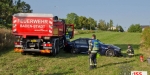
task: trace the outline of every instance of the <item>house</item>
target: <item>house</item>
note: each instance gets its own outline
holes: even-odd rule
[[[80,29],[82,30],[87,30],[87,29],[83,27],[83,28]]]
[[[150,25],[141,25],[142,31],[147,27],[150,27]]]
[[[108,30],[116,30],[117,29],[116,26],[111,26],[113,27],[108,28]]]

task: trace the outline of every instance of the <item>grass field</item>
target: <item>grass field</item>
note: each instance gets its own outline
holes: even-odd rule
[[[98,33],[94,33],[97,35],[97,39],[99,39],[103,42],[109,44],[113,44],[118,46],[122,48],[122,52],[124,53],[124,57],[110,57],[102,56],[97,59],[98,63],[98,68],[93,70],[89,70],[89,68],[88,55],[84,54],[72,55],[74,54],[66,53],[62,51],[55,57],[43,55],[35,55],[37,56],[31,55],[26,55],[24,56],[19,53],[13,53],[15,52],[11,49],[0,53],[0,75],[124,75],[123,73],[129,73],[125,75],[128,75],[129,75],[130,71],[136,70],[145,71],[149,71],[150,73],[150,67],[148,67],[149,65],[145,62],[141,63],[139,59],[139,54],[140,56],[139,49],[140,38],[141,34],[139,33],[128,33],[110,32],[100,32]],[[125,51],[127,47],[127,44],[132,44],[132,45],[135,50],[135,56],[132,58],[125,57]],[[90,34],[80,34],[75,36],[75,38],[84,37],[88,37],[90,38],[92,34],[88,33]]]

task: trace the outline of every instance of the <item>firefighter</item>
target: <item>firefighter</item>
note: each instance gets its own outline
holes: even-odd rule
[[[96,35],[94,33],[92,36],[92,40],[89,40],[89,49],[88,53],[89,55],[90,69],[96,68],[97,66],[97,62],[96,58],[99,48],[99,43],[97,39],[96,41]]]
[[[69,41],[70,41],[70,36],[67,28],[66,33],[66,40]]]
[[[129,43],[128,46],[127,53],[129,57],[132,57],[134,55],[134,51],[131,45]]]

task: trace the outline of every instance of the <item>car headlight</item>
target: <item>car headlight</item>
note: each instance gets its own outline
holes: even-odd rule
[[[107,49],[109,48],[105,48],[103,49]]]
[[[120,49],[113,49],[116,51],[120,51]]]
[[[109,49],[106,47],[102,47],[104,46],[100,47],[103,49]]]

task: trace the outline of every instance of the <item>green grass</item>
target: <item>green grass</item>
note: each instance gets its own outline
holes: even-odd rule
[[[121,72],[125,72],[129,71],[138,70],[150,71],[149,65],[145,62],[141,63],[139,59],[139,55],[140,55],[139,51],[140,35],[142,34],[138,33],[128,33],[110,32],[100,32],[98,33],[94,33],[97,35],[97,39],[99,39],[103,42],[107,44],[113,44],[118,46],[122,48],[124,54],[125,56],[125,51],[127,47],[127,44],[132,44],[134,49],[135,49],[135,54],[136,54],[133,58],[121,57],[110,57],[102,56],[97,59],[98,63],[98,68],[93,70],[89,70],[89,64],[88,55],[84,54],[80,54],[76,55],[68,53],[66,53],[62,51],[56,57],[41,55],[34,56],[32,55],[26,55],[24,56],[19,53],[14,53],[11,48],[7,53],[5,51],[5,54],[1,53],[0,54],[0,75],[43,75],[120,75]],[[90,38],[92,34],[90,32],[89,34],[75,35],[75,38],[84,37],[88,37]]]

